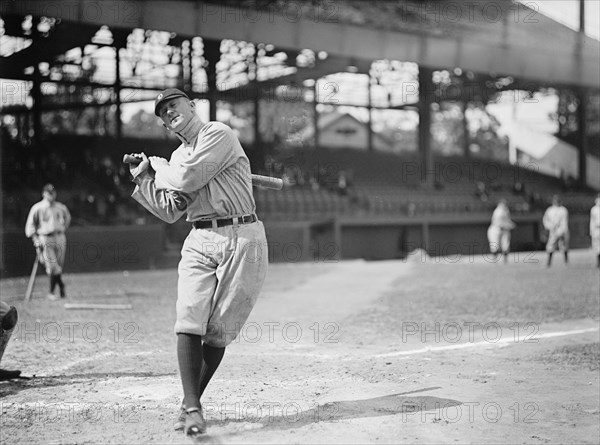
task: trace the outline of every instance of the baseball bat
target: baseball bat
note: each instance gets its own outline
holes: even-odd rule
[[[262,175],[252,174],[252,186],[258,186],[270,189],[279,190],[283,189],[283,181],[279,178],[266,176]],[[138,164],[141,162],[141,158],[135,155],[125,154],[123,158],[123,162],[129,164]]]
[[[35,281],[37,273],[38,266],[39,260],[39,252],[37,248],[36,249],[36,254],[32,270],[28,284],[25,296],[25,301],[28,303],[31,297]]]

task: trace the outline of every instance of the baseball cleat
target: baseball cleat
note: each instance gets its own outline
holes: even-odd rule
[[[47,299],[51,301],[56,301],[60,298],[56,296],[56,295],[52,293],[48,293],[47,295]]]
[[[199,442],[201,440],[201,436],[206,433],[206,422],[202,413],[201,408],[193,408],[186,410],[186,416],[185,420],[184,433],[189,437],[195,442]]]

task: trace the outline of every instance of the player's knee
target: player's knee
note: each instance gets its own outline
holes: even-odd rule
[[[214,349],[224,349],[235,340],[235,337],[232,338],[231,336],[222,335],[220,336],[207,336],[205,339],[205,344],[210,347]]]
[[[13,305],[8,312],[4,315],[0,321],[0,326],[3,330],[8,331],[12,329],[16,326],[18,318],[18,314],[16,309]]]

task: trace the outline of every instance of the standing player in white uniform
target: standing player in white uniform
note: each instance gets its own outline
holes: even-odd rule
[[[550,268],[553,254],[556,250],[562,250],[564,254],[564,261],[568,264],[569,237],[570,235],[568,223],[568,211],[565,207],[561,205],[560,197],[557,195],[553,195],[552,204],[546,211],[543,217],[543,224],[545,229],[549,231],[548,239],[546,249],[548,254],[547,265]]]
[[[590,235],[592,242],[592,248],[597,258],[597,267],[600,267],[600,195],[599,193],[595,200],[595,204],[592,208],[590,212],[590,224],[589,229]]]
[[[510,252],[511,230],[515,228],[515,223],[512,221],[507,199],[501,199],[493,213],[490,225],[487,232],[490,250],[495,256],[499,253],[504,254],[504,262],[506,263],[508,259],[508,253]]]
[[[43,188],[42,193],[43,199],[31,207],[25,227],[26,237],[31,238],[39,254],[38,259],[45,266],[45,270],[50,279],[50,290],[47,296],[51,301],[59,298],[53,293],[57,284],[59,286],[61,299],[66,297],[66,290],[62,277],[66,248],[66,237],[65,233],[71,223],[71,216],[66,206],[56,200],[56,190],[52,184],[46,184]]]
[[[138,166],[130,166],[136,188],[131,196],[161,220],[173,223],[186,213],[192,228],[183,245],[178,270],[178,279],[175,332],[177,336],[177,352],[184,396],[182,408],[176,428],[183,426],[185,434],[196,439],[207,430],[199,399],[222,359],[226,348],[237,336],[254,306],[262,286],[268,266],[268,253],[264,228],[255,214],[255,203],[252,191],[250,164],[233,130],[220,122],[203,123],[195,112],[195,103],[178,89],[167,89],[157,96],[155,103],[155,114],[161,118],[165,127],[177,135],[182,144],[172,153],[169,161],[163,158],[141,155],[142,161]]]

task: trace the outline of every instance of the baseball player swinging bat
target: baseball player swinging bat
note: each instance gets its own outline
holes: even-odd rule
[[[260,175],[252,174],[252,182],[253,186],[258,186],[270,189],[279,190],[283,189],[283,183],[282,179],[278,178]],[[141,162],[141,158],[137,156],[129,154],[125,154],[123,158],[123,162],[129,164],[138,164]]]

